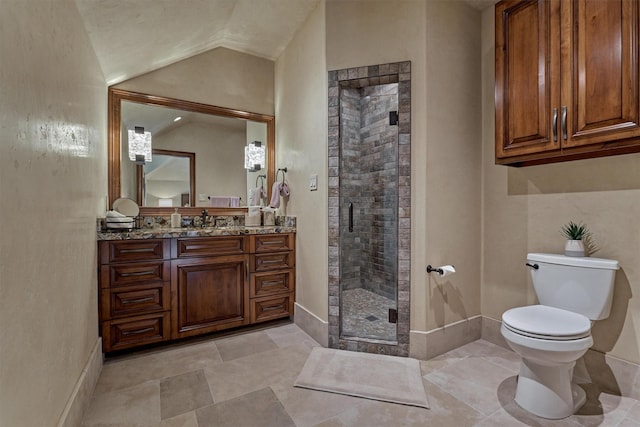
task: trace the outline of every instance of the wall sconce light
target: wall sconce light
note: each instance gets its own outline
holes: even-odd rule
[[[254,141],[245,146],[245,169],[247,169],[251,172],[257,171],[265,167],[266,159],[265,148],[260,141]]]
[[[128,130],[128,138],[129,146],[128,144],[129,159],[139,165],[143,165],[147,162],[152,162],[152,138],[150,132],[145,132],[143,127],[136,126],[134,130]]]

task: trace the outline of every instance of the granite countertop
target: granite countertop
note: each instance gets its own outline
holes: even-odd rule
[[[120,232],[116,231],[103,231],[97,233],[97,240],[126,240],[143,239],[166,238],[197,237],[261,234],[292,233],[296,231],[296,227],[286,226],[225,226],[221,227],[209,227],[197,228],[193,227],[185,228],[146,228]]]

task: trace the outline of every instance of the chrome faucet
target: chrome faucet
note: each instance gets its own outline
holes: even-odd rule
[[[206,221],[208,213],[206,209],[203,209],[201,215],[201,227],[206,227]]]

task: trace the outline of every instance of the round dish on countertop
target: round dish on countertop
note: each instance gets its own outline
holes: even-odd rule
[[[139,207],[137,203],[133,200],[128,198],[117,198],[113,203],[113,210],[118,212],[129,217],[137,217],[139,213]]]

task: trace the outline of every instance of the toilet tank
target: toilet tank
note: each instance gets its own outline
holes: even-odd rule
[[[570,257],[563,255],[535,253],[531,253],[526,257],[529,265],[538,265],[538,269],[529,266],[535,291],[540,304],[559,308],[582,314],[592,320],[603,319],[609,317],[612,300],[615,274],[619,267],[618,261],[591,257]]]

